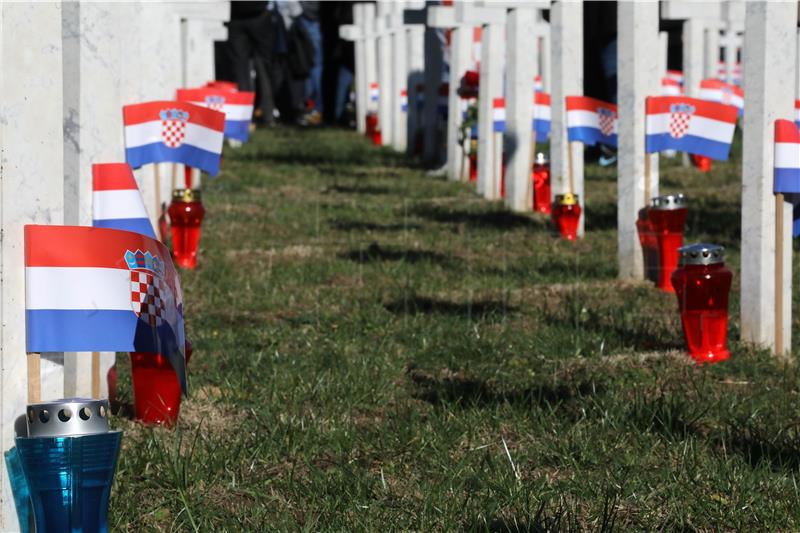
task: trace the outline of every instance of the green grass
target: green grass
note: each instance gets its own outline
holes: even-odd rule
[[[119,416],[113,423],[126,431],[111,503],[114,530],[213,531],[390,531],[693,530],[794,530],[800,528],[797,475],[800,464],[800,376],[796,365],[786,366],[738,341],[738,281],[731,296],[730,362],[710,367],[693,366],[683,353],[676,299],[645,284],[616,281],[616,170],[587,166],[587,236],[573,244],[554,238],[543,215],[509,215],[500,204],[479,200],[469,186],[428,177],[400,156],[369,146],[366,140],[348,131],[275,129],[258,133],[243,149],[226,152],[223,175],[206,183],[206,212],[199,269],[183,274],[189,336],[196,347],[190,370],[190,398],[184,402],[178,431],[146,428]],[[738,275],[739,201],[738,162],[718,165],[707,175],[662,160],[662,192],[684,191],[692,198],[686,241],[710,240],[728,246],[729,267]],[[119,357],[122,401],[132,401],[127,360]]]

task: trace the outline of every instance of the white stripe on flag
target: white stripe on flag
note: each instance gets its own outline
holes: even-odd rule
[[[775,143],[775,159],[774,166],[777,168],[800,168],[800,143]]]
[[[549,105],[540,105],[538,104],[534,106],[534,118],[541,120],[551,120],[551,109]]]
[[[133,148],[154,143],[159,143],[163,142],[162,133],[162,124],[160,120],[125,126],[125,148]],[[221,153],[221,149],[223,137],[223,132],[219,132],[193,123],[187,123],[183,144],[188,144],[212,153]]]
[[[248,120],[252,119],[253,105],[227,104],[227,103],[223,105],[223,111],[226,116],[226,120],[239,121]],[[210,107],[207,102],[191,102],[192,104],[204,107]]]
[[[109,190],[105,191],[93,191],[93,220],[100,220],[123,219],[142,218],[149,218],[145,210],[140,192],[137,190]]]
[[[26,309],[33,310],[128,310],[133,311],[131,303],[131,273],[127,268],[123,269],[80,267],[26,267]]]
[[[582,110],[571,110],[567,111],[567,123],[568,127],[588,127],[599,128],[599,122],[597,113],[580,109]]]
[[[730,144],[735,126],[734,124],[715,120],[701,116],[695,115],[691,120],[686,135],[690,135],[705,138],[709,140]],[[646,134],[650,135],[667,133],[671,130],[669,128],[671,113],[647,114],[646,123]]]

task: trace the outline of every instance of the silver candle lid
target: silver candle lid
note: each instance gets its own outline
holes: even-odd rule
[[[679,266],[690,265],[708,265],[724,263],[724,247],[719,245],[706,243],[699,243],[684,246],[679,249]]]
[[[664,195],[655,197],[651,199],[651,208],[659,210],[673,210],[687,207],[688,200],[685,195],[679,193],[674,195]]]
[[[46,402],[37,403],[28,405],[27,413],[28,437],[51,437],[87,435],[105,433],[109,431],[108,417],[110,412],[108,400],[101,400],[81,398],[69,398]]]
[[[537,165],[545,165],[549,163],[549,160],[546,155],[542,152],[538,152],[535,157],[534,163]]]

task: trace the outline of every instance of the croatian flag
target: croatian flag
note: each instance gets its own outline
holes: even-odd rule
[[[204,87],[220,89],[229,92],[238,92],[238,86],[235,82],[213,80],[206,83]]]
[[[727,160],[737,120],[737,111],[735,107],[688,97],[659,96],[646,98],[646,152],[651,153],[672,149],[705,156],[719,160]]]
[[[681,83],[669,77],[664,77],[666,78],[662,78],[661,87],[661,94],[665,96],[679,96],[685,94]]]
[[[149,163],[167,162],[182,163],[189,167],[201,169],[211,175],[218,175],[225,127],[225,115],[221,112],[184,102],[168,101],[156,101],[139,104],[124,106],[123,113],[126,153],[126,160],[134,169]]]
[[[27,225],[25,229],[26,305],[26,339],[28,352],[91,351],[112,351],[161,353],[167,357],[178,375],[182,390],[186,393],[185,356],[185,340],[182,295],[179,279],[171,260],[169,250],[160,242],[133,232],[91,227]]]
[[[225,114],[224,136],[244,142],[248,142],[250,122],[253,114],[255,92],[234,92],[224,89],[204,88],[196,89],[178,89],[176,97],[177,100],[212,109]]]
[[[580,96],[566,96],[566,107],[567,133],[569,141],[578,141],[588,145],[594,145],[600,143],[613,147],[617,147],[617,126],[618,118],[616,105],[592,98]]]
[[[667,70],[666,78],[671,79],[682,85],[683,85],[684,81],[683,71],[673,70]]]
[[[407,112],[408,110],[408,100],[407,89],[402,89],[400,93],[400,103],[401,111],[403,112]]]
[[[493,131],[497,133],[500,132],[504,132],[506,115],[505,110],[505,102],[504,98],[494,98],[493,103],[492,117],[493,123]]]
[[[775,139],[774,158],[774,183],[773,188],[775,194],[781,193],[790,196],[786,199],[792,201],[795,207],[794,212],[793,236],[797,237],[800,233],[800,209],[797,209],[800,198],[800,129],[790,120],[776,120],[774,135]]]
[[[532,132],[534,130],[538,143],[549,137],[551,124],[551,117],[550,94],[545,92],[536,92],[534,96],[533,109],[533,113]]]
[[[545,90],[544,89],[543,83],[541,75],[536,75],[534,78],[534,91],[536,92]]]
[[[448,115],[449,105],[448,106],[449,94],[449,83],[445,82],[440,84],[438,94],[438,111],[441,117],[445,117]]]
[[[737,108],[740,117],[743,112],[744,104],[743,89],[716,79],[706,79],[701,81],[700,86],[699,98],[705,100],[733,106]]]
[[[799,129],[800,127],[800,100],[796,100],[795,103],[795,123]]]
[[[155,240],[156,236],[146,210],[132,171],[128,163],[105,163],[93,165],[93,227],[116,229],[129,231],[141,234]]]
[[[373,102],[377,103],[379,99],[379,89],[378,84],[377,82],[374,82],[370,83],[369,91],[370,101]]]

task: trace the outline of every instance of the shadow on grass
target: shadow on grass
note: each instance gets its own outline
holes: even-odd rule
[[[355,249],[339,254],[341,258],[348,259],[355,262],[363,264],[390,261],[402,261],[413,264],[423,262],[427,262],[442,265],[446,265],[450,264],[451,260],[448,256],[438,253],[424,250],[404,249],[391,249],[383,248],[376,243],[372,243],[365,249]]]
[[[342,231],[358,231],[365,232],[369,231],[384,232],[402,231],[405,230],[414,231],[423,228],[418,224],[403,224],[399,223],[393,224],[379,224],[375,223],[345,220],[335,220],[330,223],[332,228]]]
[[[593,202],[586,207],[586,231],[617,230],[617,204],[605,202],[601,203]]]
[[[681,440],[692,435],[698,435],[702,433],[699,422],[702,417],[710,410],[711,403],[692,401],[677,393],[667,394],[662,393],[652,398],[648,395],[638,396],[633,400],[629,416],[636,427],[641,430],[659,434],[670,440]]]
[[[386,195],[391,194],[395,191],[388,187],[369,185],[345,185],[335,184],[321,191],[326,194],[331,192],[343,194],[374,195]]]
[[[506,230],[524,228],[548,229],[547,223],[542,220],[506,211],[496,211],[474,212],[431,205],[421,205],[413,208],[412,215],[442,223],[459,224],[465,224],[472,227],[497,229]]]
[[[535,406],[542,408],[552,408],[584,397],[603,395],[606,391],[605,383],[591,379],[580,379],[553,384],[536,384],[523,389],[499,390],[486,379],[451,373],[439,376],[435,376],[412,368],[408,373],[410,378],[416,389],[413,394],[415,398],[425,401],[434,405],[454,405],[462,407],[484,407],[507,403],[514,405]]]
[[[436,314],[454,316],[460,316],[474,320],[490,320],[501,321],[507,314],[516,312],[516,308],[509,306],[505,301],[491,300],[484,300],[462,303],[416,296],[388,302],[384,307],[389,311],[398,315]]]
[[[797,427],[793,427],[786,431],[777,430],[770,428],[759,427],[748,421],[731,423],[723,437],[717,439],[717,449],[722,453],[729,454],[733,452],[738,454],[753,468],[765,465],[775,471],[796,471],[800,466],[800,437]]]
[[[686,224],[687,232],[713,235],[716,241],[724,244],[731,243],[738,243],[741,232],[741,211],[739,203],[734,204],[720,201],[716,199],[697,199],[691,203]]]

